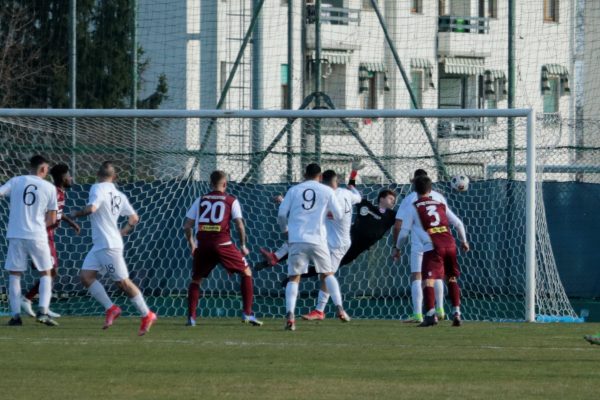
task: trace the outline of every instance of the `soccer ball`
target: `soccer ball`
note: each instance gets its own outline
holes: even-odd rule
[[[468,189],[470,180],[469,179],[466,175],[457,175],[451,178],[451,185],[454,190],[461,192],[467,191]]]

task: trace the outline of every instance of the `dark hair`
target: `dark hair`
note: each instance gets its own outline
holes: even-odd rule
[[[210,178],[211,186],[216,187],[222,179],[226,178],[227,176],[225,172],[221,170],[216,170],[211,173]]]
[[[312,179],[317,177],[321,172],[321,167],[316,163],[312,163],[308,165],[307,164],[305,171],[305,177],[308,179]]]
[[[414,171],[413,178],[414,179],[415,179],[422,176],[428,176],[427,171],[426,171],[423,169],[417,169]]]
[[[31,169],[37,171],[38,168],[43,164],[48,163],[48,160],[44,157],[40,155],[34,155],[34,156],[30,158],[29,163]]]
[[[53,166],[50,170],[50,174],[52,177],[55,184],[59,184],[61,180],[64,175],[69,172],[69,168],[66,164],[60,163]]]
[[[387,197],[387,196],[391,195],[395,198],[397,197],[395,192],[389,189],[384,189],[379,192],[377,200],[379,201],[383,198]]]
[[[113,161],[104,161],[99,168],[97,174],[99,178],[108,178],[114,176],[115,171],[114,170],[114,166],[112,162]]]
[[[335,171],[333,170],[327,170],[323,172],[322,177],[322,182],[325,184],[330,184],[337,175]]]
[[[430,192],[432,188],[432,182],[430,178],[426,176],[420,176],[415,179],[414,184],[415,191],[416,191],[418,195],[424,195]]]

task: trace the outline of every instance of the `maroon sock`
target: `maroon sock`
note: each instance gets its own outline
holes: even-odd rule
[[[249,315],[253,314],[252,310],[253,302],[253,278],[250,276],[243,275],[241,281],[241,289],[243,304],[243,310],[244,314]]]
[[[188,291],[188,317],[195,319],[196,317],[196,311],[198,306],[200,295],[200,286],[196,283],[193,282],[189,284]]]
[[[448,284],[448,289],[452,304],[453,307],[460,307],[460,289],[458,283],[456,282],[449,281]]]
[[[435,309],[435,295],[434,288],[431,286],[426,286],[423,290],[424,297],[425,313],[429,312],[430,310]]]
[[[40,283],[39,280],[37,280],[34,285],[25,296],[28,300],[32,301],[39,292],[39,287]]]

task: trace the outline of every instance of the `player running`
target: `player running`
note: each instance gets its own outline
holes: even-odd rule
[[[191,250],[193,261],[193,268],[192,279],[188,289],[188,318],[186,326],[195,326],[200,293],[200,287],[203,280],[208,277],[217,264],[221,264],[230,273],[237,273],[241,275],[241,290],[243,306],[242,322],[257,326],[264,324],[253,315],[253,279],[251,270],[245,258],[249,253],[246,243],[246,233],[240,204],[236,197],[226,193],[227,181],[225,172],[216,170],[212,172],[210,176],[212,191],[198,198],[187,212],[184,227],[185,236]],[[241,252],[232,241],[230,230],[231,221],[235,224],[239,237]],[[193,237],[194,226],[196,230],[196,241]]]
[[[600,333],[595,334],[597,335],[587,335],[583,338],[591,344],[593,344],[600,345]]]
[[[330,187],[335,191],[335,195],[339,205],[343,207],[344,217],[339,220],[334,220],[330,214],[326,219],[327,241],[331,257],[331,261],[334,274],[336,273],[340,265],[342,259],[350,247],[351,243],[350,231],[352,222],[352,207],[363,199],[360,194],[352,185],[348,189],[339,187],[337,175],[333,170],[327,170],[322,175],[322,183]],[[323,279],[321,279],[321,285],[315,310],[313,310],[308,314],[301,317],[305,320],[323,320],[325,308],[330,297],[327,287]],[[320,276],[324,278],[325,274]]]
[[[295,331],[295,310],[299,284],[302,274],[307,272],[309,262],[313,263],[337,308],[338,317],[343,321],[351,320],[343,309],[339,284],[334,275],[335,270],[332,265],[330,252],[327,246],[327,235],[325,223],[328,211],[334,220],[340,221],[344,216],[344,210],[337,200],[335,193],[332,188],[320,183],[322,177],[320,165],[313,163],[307,166],[305,172],[305,181],[290,188],[279,208],[278,217],[278,222],[283,233],[288,233],[289,250],[288,265],[288,271],[289,281],[286,287],[286,320],[285,330]]]
[[[457,281],[460,274],[457,258],[456,244],[450,230],[450,224],[454,225],[457,229],[461,243],[461,247],[465,252],[469,251],[469,245],[466,239],[465,229],[461,220],[442,202],[432,199],[431,195],[432,185],[431,179],[426,176],[419,176],[414,181],[414,187],[418,197],[411,208],[403,216],[402,228],[395,247],[398,253],[402,244],[412,230],[419,237],[423,251],[422,272],[425,276],[424,300],[426,313],[423,321],[419,326],[424,327],[437,324],[438,320],[435,309],[434,280],[447,278],[453,309],[453,326],[461,326],[460,297],[460,291]]]
[[[423,320],[422,307],[423,299],[422,276],[421,270],[423,255],[422,244],[414,230],[411,233],[411,248],[410,259],[411,281],[411,295],[413,307],[413,314],[404,322],[410,322],[421,323]],[[393,231],[394,244],[396,243],[403,224],[404,214],[412,208],[414,203],[418,198],[417,192],[413,191],[402,200],[396,215],[396,220]],[[445,319],[444,304],[444,285],[442,279],[437,279],[434,284],[435,294],[437,303],[436,308],[437,315],[439,319]],[[447,201],[444,196],[432,189],[430,196],[434,199],[442,203],[448,208]],[[412,181],[421,176],[427,176],[427,172],[422,169],[417,169],[414,173]],[[394,247],[392,256],[394,260],[398,261],[400,257],[399,251]]]
[[[105,308],[105,321],[102,329],[108,329],[121,314],[121,308],[112,302],[103,286],[97,279],[98,272],[102,275],[108,273],[110,277],[129,298],[142,317],[138,335],[141,336],[147,333],[157,318],[156,314],[149,309],[139,288],[130,280],[128,270],[123,256],[124,248],[123,237],[130,233],[139,222],[139,217],[131,205],[126,195],[118,190],[114,184],[117,176],[112,162],[106,161],[100,167],[97,174],[98,182],[91,187],[87,206],[82,210],[70,214],[73,219],[90,215],[93,246],[84,260],[80,275],[82,284],[88,289],[89,294]],[[128,218],[126,225],[119,230],[118,220],[121,215]]]
[[[62,220],[65,220],[71,227],[78,236],[80,232],[80,226],[63,213],[66,200],[66,190],[71,188],[73,181],[69,171],[69,167],[65,164],[57,164],[50,169],[50,175],[52,176],[54,184],[56,188],[58,209],[57,213],[56,224],[47,227],[47,234],[53,263],[53,267],[51,271],[51,276],[54,282],[58,269],[58,259],[55,244],[55,230],[59,227]],[[32,317],[35,317],[32,307],[32,301],[39,292],[40,281],[38,280],[28,292],[21,300],[22,311]],[[47,314],[52,318],[59,318],[60,314],[55,313],[49,309]]]
[[[19,176],[12,178],[6,183],[0,187],[0,196],[10,196],[10,208],[7,235],[9,242],[5,265],[5,269],[9,271],[9,300],[11,312],[11,318],[8,323],[9,326],[22,326],[22,320],[20,316],[21,306],[21,277],[23,272],[27,270],[29,256],[40,274],[39,297],[39,308],[36,316],[37,321],[48,326],[55,326],[59,324],[48,315],[52,286],[51,272],[53,265],[52,257],[48,241],[47,228],[55,224],[58,207],[56,190],[53,185],[45,180],[49,170],[49,163],[44,157],[37,155],[29,159],[30,175]]]

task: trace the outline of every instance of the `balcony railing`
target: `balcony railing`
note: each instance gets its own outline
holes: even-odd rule
[[[440,16],[438,24],[438,32],[474,33],[481,34],[489,34],[489,18],[485,17],[452,16]]]
[[[467,119],[452,119],[442,120],[438,122],[438,138],[443,139],[454,139],[459,138],[481,139],[486,137],[488,132],[489,123],[482,118],[469,118]]]
[[[358,24],[360,23],[360,14],[361,10],[356,9],[333,7],[321,7],[321,24],[341,25]],[[316,9],[314,5],[307,5],[307,11],[306,20],[307,24],[314,24],[316,21]]]

